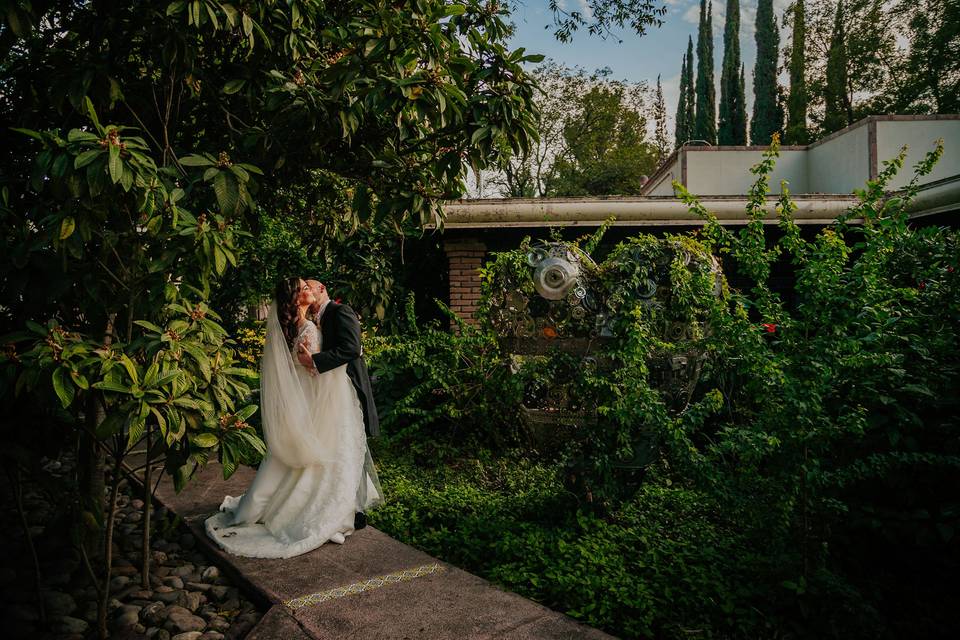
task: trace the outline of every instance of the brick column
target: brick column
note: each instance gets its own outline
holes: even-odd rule
[[[474,238],[465,239],[450,239],[445,241],[444,249],[448,257],[449,265],[449,284],[450,308],[461,318],[471,324],[476,324],[478,320],[474,316],[480,296],[480,279],[479,270],[486,252],[486,247],[482,242]],[[451,328],[456,327],[455,323],[451,320]]]

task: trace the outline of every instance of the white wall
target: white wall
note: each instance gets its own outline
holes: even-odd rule
[[[677,154],[668,167],[666,173],[660,175],[656,183],[649,187],[646,195],[657,196],[674,196],[672,184],[673,180],[681,180],[680,169],[680,154]]]
[[[748,193],[755,180],[755,176],[750,173],[750,168],[762,160],[762,151],[725,149],[709,150],[695,148],[687,150],[687,184],[690,191],[697,194],[722,195],[743,195]],[[780,180],[787,180],[791,193],[805,193],[808,188],[804,150],[782,150],[769,180],[770,194],[780,194]]]
[[[770,194],[779,194],[781,180],[788,180],[791,193],[851,194],[855,189],[863,188],[870,175],[869,123],[863,122],[853,129],[826,141],[803,149],[782,150],[770,179]],[[686,155],[686,186],[692,193],[700,195],[746,195],[755,180],[749,169],[763,158],[761,150],[690,147],[675,156],[667,170],[646,193],[652,196],[673,196],[672,179],[680,180],[682,171],[681,155]],[[932,148],[937,138],[944,138],[944,153],[934,170],[921,184],[960,175],[960,119],[915,120],[911,119],[880,120],[876,120],[878,172],[882,167],[882,161],[893,158],[904,144],[909,145],[908,156],[904,167],[888,188],[899,189],[906,185],[913,176],[913,166]]]
[[[953,176],[960,175],[960,120],[933,120],[881,121],[877,122],[877,145],[878,171],[882,169],[882,161],[891,159],[897,155],[904,144],[908,145],[908,153],[903,167],[887,188],[896,189],[904,187],[914,176],[913,166],[924,157],[926,153],[934,148],[936,139],[942,138],[944,142],[944,152],[931,174],[921,180],[921,184]]]
[[[826,142],[807,149],[807,168],[809,193],[849,194],[856,188],[861,188],[869,177],[869,161],[868,126],[866,123],[856,128]]]

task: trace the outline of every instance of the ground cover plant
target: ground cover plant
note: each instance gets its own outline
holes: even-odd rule
[[[390,496],[373,524],[564,612],[623,637],[754,637],[787,638],[860,637],[947,637],[956,624],[950,580],[960,564],[956,532],[960,521],[960,445],[957,404],[960,369],[960,257],[955,230],[913,225],[905,209],[942,151],[939,145],[915,164],[916,179],[902,193],[887,193],[884,187],[905,162],[906,150],[887,163],[846,215],[808,240],[792,220],[793,205],[785,184],[777,205],[777,240],[770,240],[763,222],[768,177],[779,152],[776,143],[754,169],[757,179],[749,199],[747,224],[737,232],[725,228],[678,184],[679,196],[706,221],[697,240],[748,280],[747,286],[711,300],[704,350],[708,355],[690,403],[677,407],[651,382],[649,359],[655,337],[642,313],[633,314],[609,349],[617,369],[605,376],[587,374],[602,420],[574,429],[567,448],[548,456],[528,446],[506,446],[494,438],[515,429],[516,376],[499,378],[494,364],[498,342],[487,330],[464,327],[442,347],[454,360],[433,359],[422,334],[399,338],[391,353],[420,353],[420,359],[373,359],[373,367],[405,383],[381,387],[396,398],[387,404],[386,439],[378,445]],[[617,465],[653,433],[658,455],[640,474]],[[793,262],[795,276],[788,292],[770,287],[771,264],[784,258]],[[593,501],[564,478],[575,467],[591,484]],[[473,412],[474,403],[488,407],[493,398],[509,410]],[[409,456],[411,441],[438,455]],[[461,392],[482,382],[486,389],[472,396]],[[404,402],[411,387],[421,405]],[[466,366],[476,360],[483,345],[483,367]],[[456,447],[467,430],[470,449]],[[425,401],[432,413],[417,413]]]

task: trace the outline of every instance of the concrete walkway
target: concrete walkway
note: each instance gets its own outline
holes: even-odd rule
[[[443,562],[394,539],[369,525],[348,537],[344,545],[329,543],[307,554],[284,560],[252,559],[225,554],[205,533],[203,521],[219,507],[224,495],[241,495],[255,476],[255,469],[242,466],[228,481],[223,481],[221,465],[211,462],[177,495],[170,479],[165,476],[157,489],[156,500],[183,519],[211,560],[243,590],[250,599],[269,610],[248,636],[248,640],[306,640],[389,639],[393,640],[564,639],[610,640],[611,636],[518,595],[503,590],[481,578]]]

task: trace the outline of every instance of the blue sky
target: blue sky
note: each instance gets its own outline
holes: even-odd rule
[[[627,28],[615,33],[623,43],[609,37],[605,40],[578,30],[571,43],[560,43],[553,38],[552,17],[547,0],[518,0],[519,5],[512,15],[517,30],[511,42],[513,47],[525,47],[529,53],[539,53],[571,67],[583,67],[589,72],[604,67],[610,67],[614,78],[635,81],[646,80],[653,88],[660,74],[669,116],[668,128],[672,131],[678,95],[680,67],[689,36],[693,36],[695,50],[697,25],[699,20],[699,0],[666,0],[667,11],[663,26],[649,29],[646,35],[639,37]],[[741,55],[746,68],[746,87],[748,111],[752,105],[752,71],[755,59],[754,23],[757,0],[741,0],[741,28],[740,37]],[[713,4],[714,64],[718,86],[723,50],[723,24],[726,2],[714,0]],[[585,0],[562,0],[570,10],[588,10]],[[778,23],[790,0],[773,0]],[[781,44],[786,33],[781,33]]]

